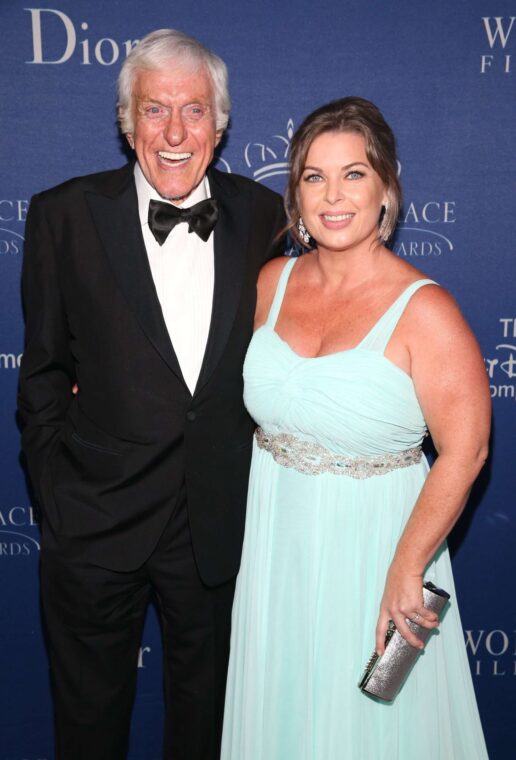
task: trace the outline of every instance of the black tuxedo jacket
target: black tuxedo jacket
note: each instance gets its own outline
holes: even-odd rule
[[[19,410],[24,424],[22,445],[44,516],[43,541],[110,569],[131,570],[142,564],[154,548],[178,498],[186,494],[194,552],[201,577],[207,585],[216,585],[237,574],[244,526],[246,492],[254,425],[243,405],[242,364],[252,332],[258,270],[266,260],[282,252],[274,240],[284,221],[280,196],[243,177],[211,170],[208,174],[211,191],[219,205],[219,219],[214,232],[215,282],[211,324],[203,365],[193,397],[186,386],[166,328],[152,278],[140,226],[132,164],[118,170],[77,178],[33,197],[28,215],[22,285],[26,315],[26,344],[20,374]],[[75,397],[71,391],[74,382],[80,387]]]

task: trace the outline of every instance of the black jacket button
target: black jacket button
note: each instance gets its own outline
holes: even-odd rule
[[[194,421],[196,418],[196,413],[193,411],[189,411],[186,413],[186,417],[188,421]]]

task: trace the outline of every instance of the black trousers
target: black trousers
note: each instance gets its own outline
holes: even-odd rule
[[[131,715],[136,685],[137,661],[146,611],[151,590],[156,593],[163,631],[165,679],[165,735],[164,758],[168,760],[219,760],[234,580],[215,588],[207,588],[199,578],[192,550],[185,499],[176,508],[155,550],[145,564],[136,571],[124,573],[104,569],[42,547],[41,566],[42,601],[48,639],[56,723],[56,759],[61,760],[124,760],[127,756]]]

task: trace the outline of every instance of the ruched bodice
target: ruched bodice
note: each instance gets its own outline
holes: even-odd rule
[[[426,433],[426,424],[410,377],[384,356],[384,351],[397,323],[413,293],[432,280],[419,280],[406,289],[355,348],[313,358],[300,357],[275,331],[275,325],[288,280],[296,259],[291,259],[283,270],[267,322],[256,331],[248,351],[244,367],[245,389],[245,403],[250,413],[262,428],[269,432],[288,432],[308,440],[315,440],[327,447],[347,456],[362,456],[401,451],[420,445]]]

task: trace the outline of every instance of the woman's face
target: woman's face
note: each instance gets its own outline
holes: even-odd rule
[[[374,242],[378,236],[378,224],[382,206],[387,202],[387,194],[382,181],[367,159],[365,138],[360,134],[344,132],[326,132],[315,138],[309,149],[299,185],[299,206],[305,226],[317,243],[319,250],[324,249],[336,251],[353,248],[363,243]]]

